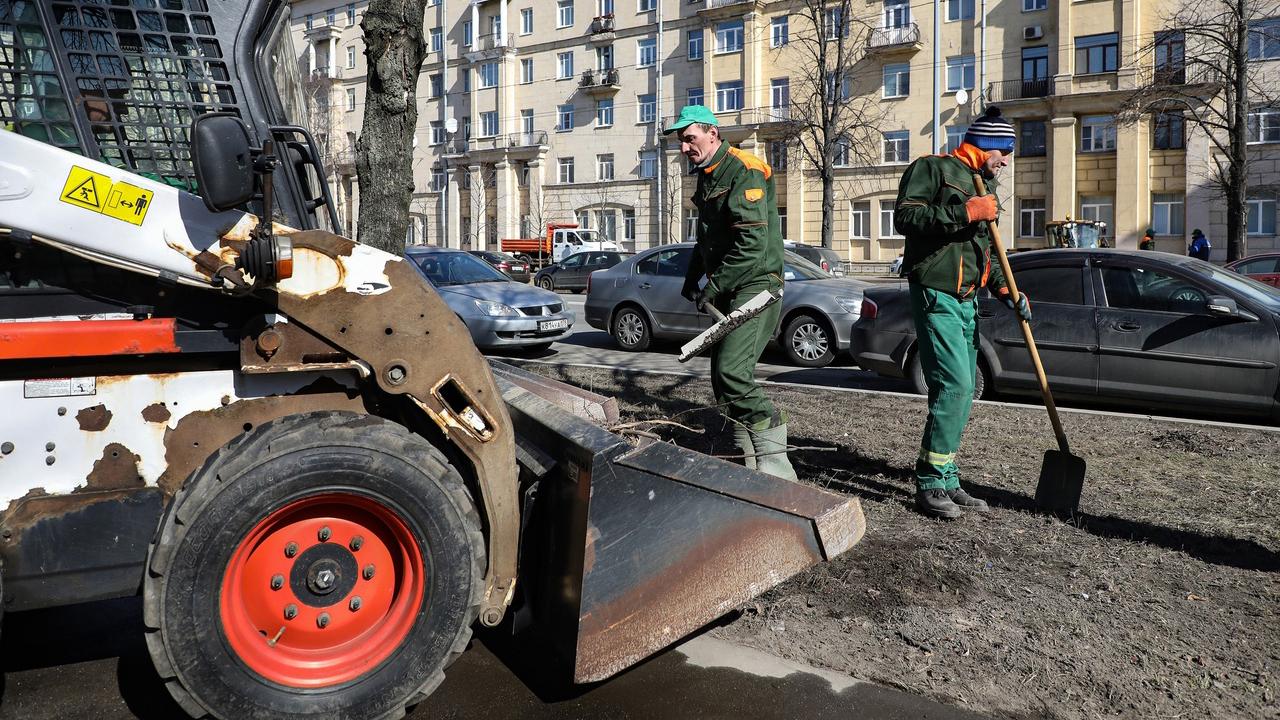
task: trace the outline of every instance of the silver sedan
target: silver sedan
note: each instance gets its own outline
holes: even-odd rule
[[[697,311],[680,293],[694,244],[683,243],[646,250],[611,268],[590,274],[584,317],[592,327],[608,331],[623,350],[646,350],[654,339],[684,340],[695,336],[711,324],[710,317]],[[790,251],[785,252],[782,318],[774,337],[793,364],[805,367],[822,367],[850,348],[851,328],[858,318],[864,290],[870,284],[857,280],[836,278]]]

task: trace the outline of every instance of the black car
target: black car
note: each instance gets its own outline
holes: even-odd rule
[[[845,273],[844,265],[838,253],[832,249],[787,240],[784,244],[785,249],[793,252],[836,277],[843,277]]]
[[[1019,253],[1009,258],[1019,286],[1031,300],[1034,336],[1055,396],[1131,406],[1280,418],[1280,291],[1205,262],[1167,253],[1101,249],[1057,249]],[[906,286],[867,289],[860,319],[853,328],[853,357],[864,368],[886,376],[908,378],[917,392],[926,393]],[[991,391],[1038,396],[1038,386],[1015,314],[983,289],[978,300],[980,340],[977,395]]]
[[[538,271],[534,277],[534,283],[545,290],[571,290],[579,293],[588,287],[588,278],[592,272],[613,267],[632,255],[633,253],[614,251],[587,251],[573,254],[558,262],[545,267]]]
[[[511,254],[493,251],[484,251],[470,250],[470,254],[480,258],[516,282],[527,283],[530,278],[530,269],[528,263],[517,258]]]

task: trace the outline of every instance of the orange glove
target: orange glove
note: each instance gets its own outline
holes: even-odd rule
[[[968,222],[993,221],[997,219],[998,215],[998,206],[994,195],[985,195],[983,196],[975,196],[968,199],[965,204],[968,218]]]

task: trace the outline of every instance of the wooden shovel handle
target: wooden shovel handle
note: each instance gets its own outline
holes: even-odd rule
[[[1041,392],[1060,450],[1065,453],[1069,453],[1069,445],[1053,399],[1029,323],[1019,315],[1019,322],[1037,378]],[[989,231],[1006,284],[1016,309],[1020,296],[996,223],[988,222]],[[975,185],[979,195],[986,195],[986,187],[980,174],[974,174]]]

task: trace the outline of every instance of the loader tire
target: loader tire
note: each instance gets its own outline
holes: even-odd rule
[[[483,592],[484,544],[476,509],[461,477],[435,447],[398,425],[378,418],[342,412],[318,412],[286,417],[250,430],[213,454],[170,502],[148,556],[144,590],[145,639],[158,672],[179,704],[194,717],[300,719],[340,717],[361,720],[396,718],[439,686],[445,668],[466,649]]]

